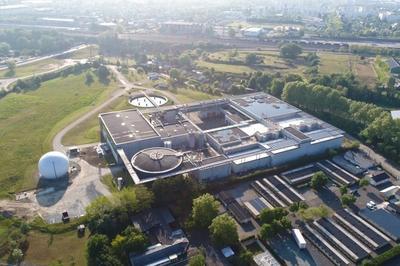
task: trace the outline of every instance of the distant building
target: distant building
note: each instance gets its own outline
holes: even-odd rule
[[[252,28],[248,28],[241,30],[241,34],[245,37],[253,38],[257,38],[261,36],[265,33],[265,30],[262,28],[250,27]]]
[[[131,253],[129,256],[130,262],[132,266],[155,265],[153,266],[164,265],[170,265],[174,264],[178,262],[186,257],[187,251],[189,246],[189,242],[187,238],[182,238],[177,240],[173,243],[169,245],[158,244],[149,247],[144,253],[140,254],[135,254]]]
[[[387,61],[387,62],[389,66],[390,72],[393,73],[399,74],[400,72],[400,65],[397,60],[392,57]]]
[[[163,33],[170,34],[193,35],[202,34],[205,32],[205,28],[203,24],[199,23],[188,22],[180,21],[171,21],[169,22],[165,22],[161,24],[160,28],[160,32]]]

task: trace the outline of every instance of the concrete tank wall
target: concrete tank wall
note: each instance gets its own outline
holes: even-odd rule
[[[258,169],[271,167],[271,157],[268,156],[268,157],[261,158],[256,160],[237,164],[233,162],[232,165],[232,171],[237,174],[244,172],[248,172],[249,171]]]
[[[230,176],[231,174],[231,164],[232,163],[228,162],[227,163],[221,164],[215,166],[211,166],[207,168],[196,171],[195,176],[199,179],[204,182],[213,181]]]

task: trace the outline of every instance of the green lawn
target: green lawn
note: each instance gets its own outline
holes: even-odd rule
[[[319,70],[321,74],[343,73],[347,73],[347,72],[351,71],[350,57],[346,54],[330,53],[317,53],[320,58],[320,63]]]
[[[29,247],[26,253],[24,262],[34,265],[49,265],[57,263],[64,265],[86,265],[85,250],[89,232],[86,232],[86,237],[78,238],[75,229],[74,231],[66,233],[52,235],[35,231],[31,231],[28,237]]]
[[[189,89],[179,88],[175,94],[180,103],[188,103],[198,101],[210,100],[212,99],[219,98],[221,97],[211,95],[200,91]]]
[[[378,56],[375,60],[374,67],[376,73],[378,78],[378,81],[384,84],[386,84],[388,81],[390,77],[390,73],[388,63],[387,65],[386,60]]]
[[[42,60],[29,64],[21,66],[16,68],[16,72],[14,76],[11,77],[22,77],[34,74],[39,74],[43,72],[51,70],[56,69],[62,65],[63,64],[63,60],[53,58],[49,58],[49,59]],[[0,78],[7,78],[5,74],[9,71],[7,70],[1,70],[0,73]]]
[[[98,114],[95,114],[88,119],[82,123],[75,127],[66,134],[62,140],[62,143],[67,146],[86,144],[90,143],[99,142],[100,130],[99,125]],[[128,103],[128,97],[122,96],[115,100],[109,105],[105,108],[100,111],[99,113],[114,111],[128,109],[130,109],[134,107]]]
[[[114,83],[107,86],[99,83],[96,81],[89,87],[85,85],[85,73],[77,76],[71,76],[64,78],[59,78],[43,83],[39,89],[21,94],[12,93],[8,95],[0,100],[0,149],[3,151],[0,160],[0,197],[4,197],[8,194],[25,189],[35,188],[36,182],[34,178],[37,172],[37,162],[41,155],[51,149],[51,142],[56,133],[77,117],[103,101],[116,86]]]
[[[212,63],[200,60],[198,61],[196,61],[196,63],[198,67],[207,68],[209,69],[214,68],[215,71],[220,72],[224,72],[236,74],[240,74],[245,72],[248,73],[255,72],[255,70],[247,66],[243,66],[226,64],[222,64]]]

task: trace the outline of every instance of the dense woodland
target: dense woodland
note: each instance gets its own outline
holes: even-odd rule
[[[74,40],[68,37],[63,34],[53,30],[33,30],[15,29],[10,30],[0,30],[0,57],[9,55],[12,51],[16,56],[21,55],[28,55],[33,56],[38,55],[42,55],[60,51],[71,48],[74,44]]]

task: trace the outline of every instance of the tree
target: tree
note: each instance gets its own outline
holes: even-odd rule
[[[291,43],[289,43],[282,45],[280,48],[280,53],[281,57],[292,59],[296,59],[302,52],[302,47],[299,46],[299,45]]]
[[[237,258],[233,261],[233,265],[238,266],[249,266],[253,265],[253,253],[247,250],[246,251],[242,251]]]
[[[248,65],[254,65],[258,63],[259,61],[259,57],[254,53],[250,53],[246,55],[245,59],[245,63]]]
[[[191,67],[192,63],[192,60],[190,56],[186,54],[179,56],[179,64],[184,67]]]
[[[292,227],[291,221],[290,221],[288,217],[282,217],[281,221],[280,219],[281,226],[285,229],[291,229]]]
[[[4,57],[9,55],[10,50],[10,46],[9,44],[5,42],[1,42],[0,45],[0,57]]]
[[[367,178],[363,178],[359,180],[359,186],[361,187],[365,187],[369,185],[369,180]]]
[[[206,262],[205,258],[202,254],[198,254],[194,256],[192,256],[189,260],[189,266],[206,266]]]
[[[6,65],[8,70],[6,74],[4,74],[8,77],[14,76],[15,74],[16,67],[16,63],[14,61],[10,60],[6,62]]]
[[[233,218],[227,214],[223,214],[213,219],[211,224],[209,227],[210,234],[213,241],[216,245],[220,247],[222,246],[233,245],[238,243],[238,236],[236,224]]]
[[[110,73],[107,67],[106,67],[102,65],[98,67],[97,71],[97,75],[99,79],[100,82],[104,84],[108,84],[110,81],[109,79]]]
[[[348,191],[347,186],[344,185],[340,187],[340,191],[341,195],[343,195],[347,193]]]
[[[194,224],[199,227],[203,228],[207,228],[211,223],[216,216],[217,218],[219,204],[212,195],[211,195],[207,193],[207,194],[202,195],[195,199],[193,201],[192,216]]]
[[[311,183],[310,184],[313,189],[318,190],[320,189],[327,184],[328,180],[328,178],[325,173],[324,173],[320,171],[313,175],[311,179]]]
[[[98,234],[96,234],[89,238],[86,247],[86,252],[87,262],[88,266],[118,266],[122,265],[118,259],[112,255],[107,236]]]
[[[343,206],[348,206],[354,203],[356,200],[355,196],[354,196],[350,194],[346,194],[341,197],[341,202]]]
[[[87,72],[85,76],[85,83],[88,87],[89,86],[94,82],[93,75],[89,72]]]
[[[266,240],[267,240],[275,236],[275,233],[271,225],[269,224],[263,224],[261,227],[260,231],[260,235],[261,239]]]
[[[117,257],[126,259],[130,252],[141,252],[145,250],[149,242],[146,236],[131,226],[128,226],[122,233],[117,235],[111,242],[111,248],[113,252]]]
[[[271,88],[270,90],[271,94],[279,98],[280,98],[283,91],[283,89],[285,85],[284,81],[283,81],[279,79],[274,79],[272,82]]]
[[[274,220],[279,220],[284,217],[288,215],[288,213],[285,209],[278,207],[279,208],[271,209],[264,209],[260,214],[260,221],[263,223],[271,224]]]
[[[228,33],[229,37],[234,38],[236,36],[236,32],[231,26],[228,31]]]
[[[164,179],[159,179],[154,182],[151,188],[154,194],[156,202],[160,205],[173,203],[178,202],[192,204],[193,198],[198,195],[200,190],[200,186],[198,182],[194,178],[186,177],[180,175],[175,177]]]

